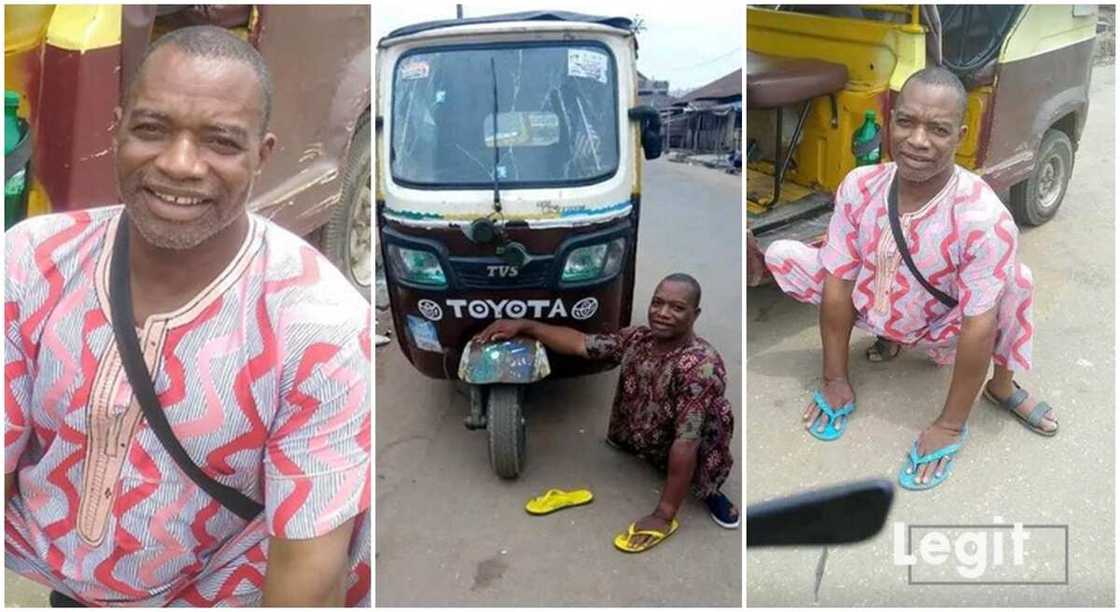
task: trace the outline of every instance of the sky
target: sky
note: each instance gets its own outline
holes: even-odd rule
[[[638,69],[648,78],[669,81],[670,90],[690,90],[708,83],[742,67],[745,9],[743,2],[717,1],[669,2],[617,0],[611,2],[580,0],[558,0],[552,3],[502,0],[478,1],[463,0],[464,17],[473,17],[499,13],[552,9],[603,15],[604,5],[610,5],[610,16],[643,17],[647,29],[639,35]],[[372,18],[375,41],[399,27],[422,21],[454,18],[456,2],[419,0],[409,4],[397,3],[379,10],[378,2],[374,0]]]

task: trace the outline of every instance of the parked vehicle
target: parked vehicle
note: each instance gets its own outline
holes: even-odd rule
[[[468,428],[488,430],[491,466],[502,477],[517,477],[525,460],[524,386],[551,374],[572,377],[602,370],[602,363],[548,354],[538,341],[521,339],[483,346],[471,345],[472,337],[494,319],[528,317],[595,333],[616,330],[630,323],[641,200],[642,151],[647,160],[660,156],[660,123],[655,109],[637,106],[636,39],[629,20],[558,12],[521,13],[416,24],[392,32],[378,43],[377,138],[377,224],[393,318],[402,352],[418,371],[433,378],[460,379],[473,386]]]
[[[1096,30],[1096,7],[1081,5],[934,5],[784,6],[779,9],[747,7],[747,130],[748,286],[758,285],[768,278],[760,253],[775,239],[792,238],[810,242],[822,241],[831,214],[833,193],[846,174],[856,166],[857,155],[877,155],[872,148],[853,147],[853,140],[871,111],[879,127],[881,160],[889,160],[889,140],[891,108],[907,77],[928,65],[942,65],[956,74],[969,92],[965,122],[969,129],[956,154],[956,163],[982,176],[997,193],[1010,192],[1005,202],[1019,224],[1042,225],[1057,213],[1068,183],[1088,109],[1088,95]]]

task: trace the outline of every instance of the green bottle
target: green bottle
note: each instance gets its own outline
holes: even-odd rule
[[[26,167],[15,173],[4,185],[5,199],[5,229],[22,219],[26,214],[25,207]],[[14,150],[26,136],[17,114],[20,98],[17,92],[5,90],[5,151],[6,155]]]
[[[852,147],[857,166],[873,165],[880,163],[880,152],[881,148],[879,139],[880,127],[876,122],[876,114],[874,110],[867,110],[864,114],[864,124],[854,133],[852,141]]]

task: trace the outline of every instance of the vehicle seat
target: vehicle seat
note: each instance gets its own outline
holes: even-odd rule
[[[815,59],[782,57],[763,54],[747,50],[747,109],[771,109],[806,101],[816,97],[835,93],[843,89],[848,79],[848,71],[845,65]]]

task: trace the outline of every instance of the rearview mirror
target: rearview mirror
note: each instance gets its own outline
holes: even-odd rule
[[[651,106],[642,105],[629,109],[628,114],[629,118],[640,122],[641,143],[643,148],[645,159],[650,160],[660,157],[662,150],[661,121],[659,112]]]

